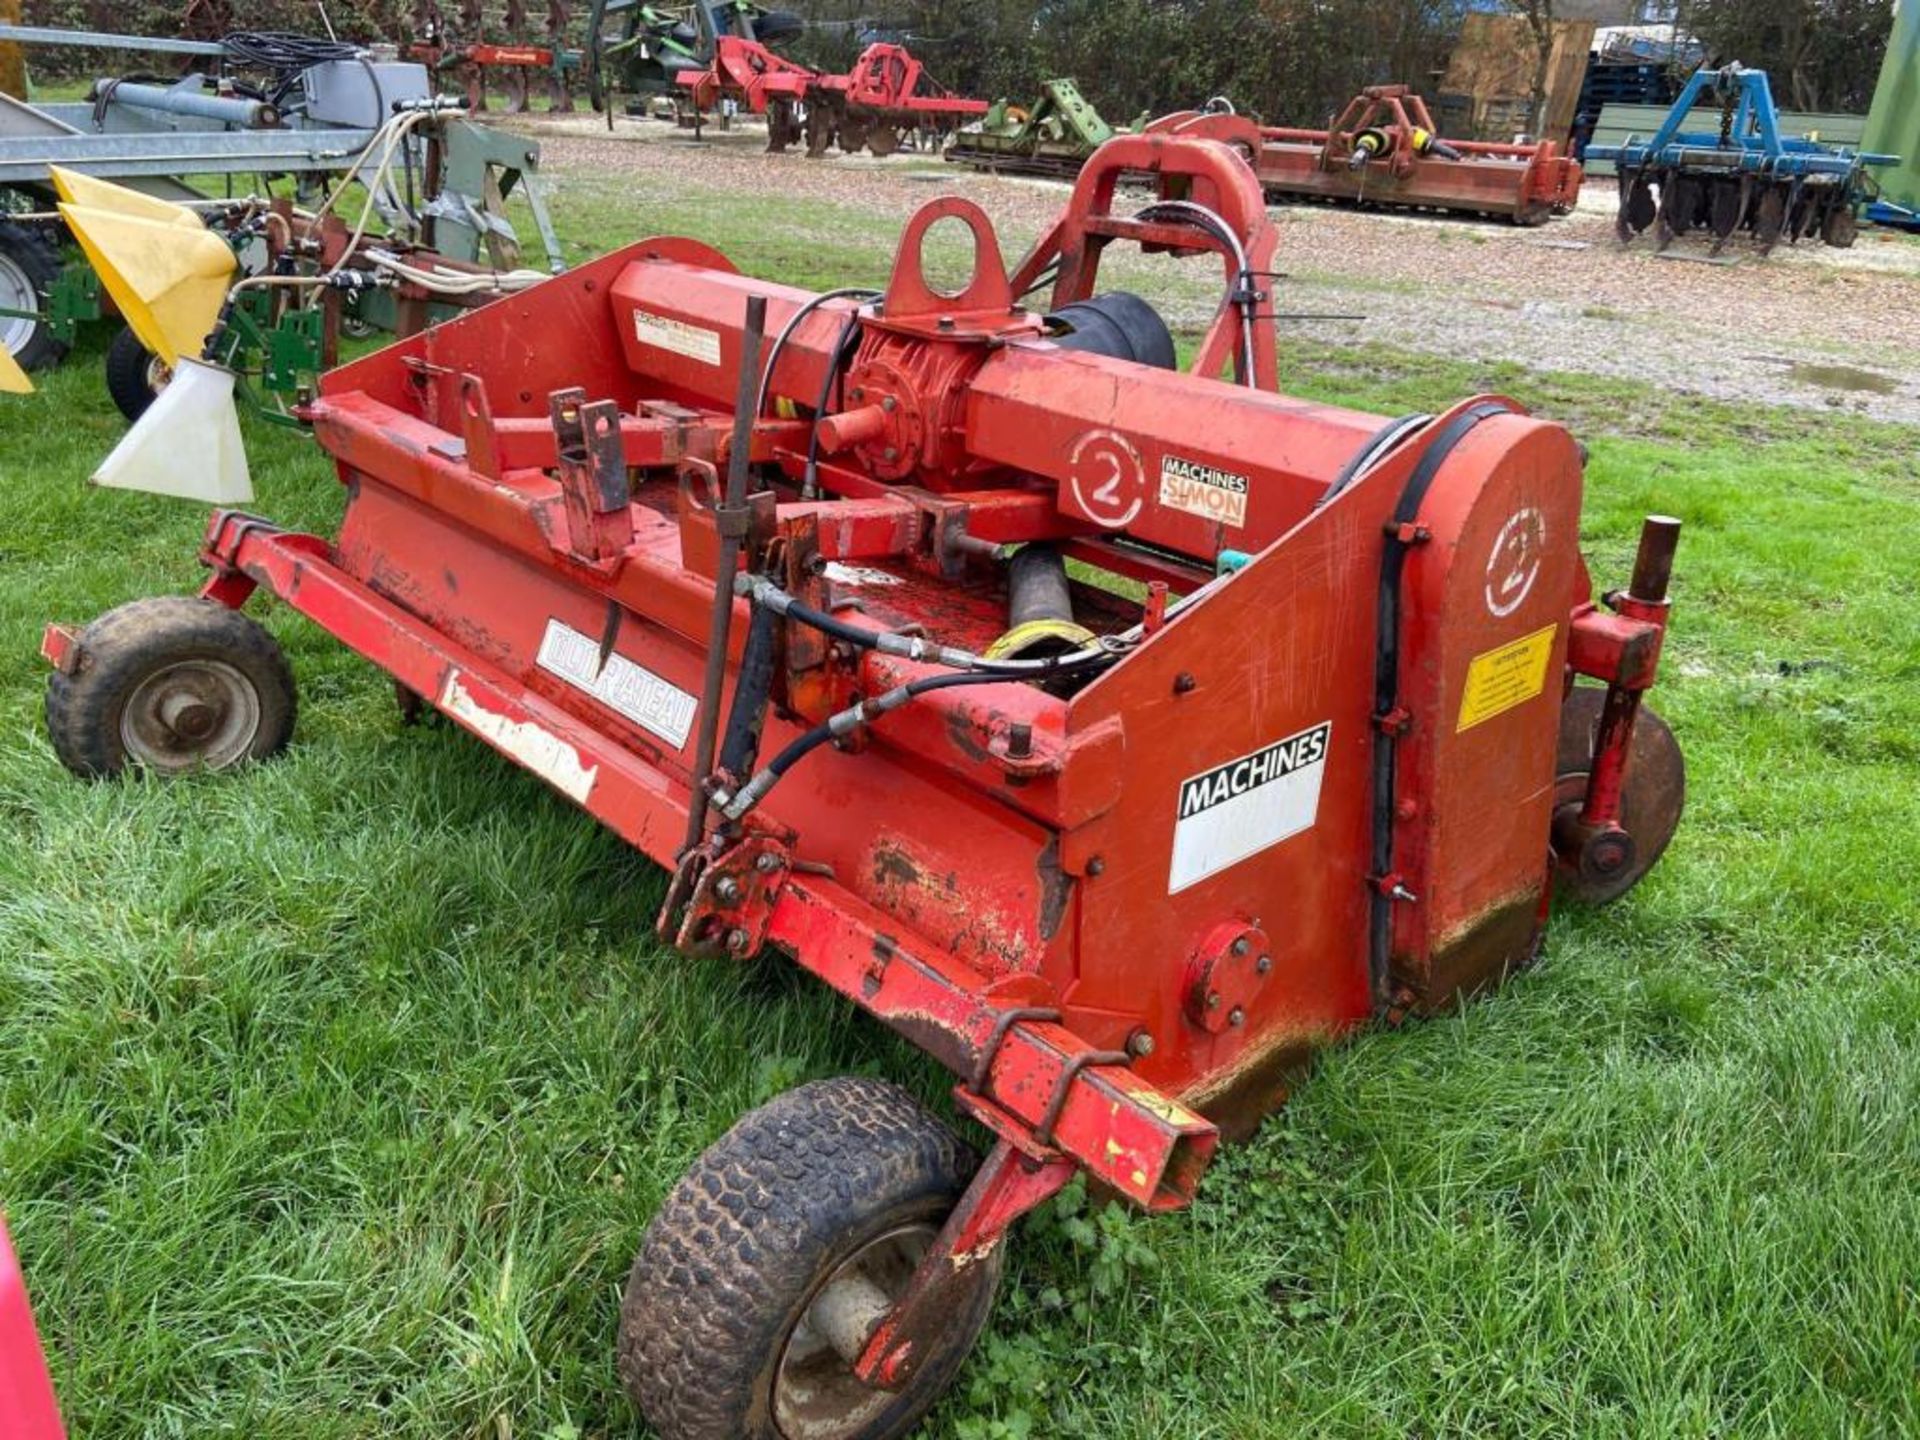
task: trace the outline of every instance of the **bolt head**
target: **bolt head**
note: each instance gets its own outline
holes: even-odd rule
[[[1269,973],[1272,968],[1272,958],[1270,954],[1263,954],[1257,959],[1255,968],[1257,973],[1263,976]]]
[[[729,931],[726,937],[726,948],[732,953],[737,955],[746,953],[751,944],[751,937],[748,931],[743,928],[734,928]]]
[[[1096,877],[1104,873],[1105,865],[1102,857],[1096,856],[1089,859],[1087,866],[1087,872],[1090,877]]]
[[[777,855],[770,852],[764,852],[756,858],[755,867],[758,872],[764,875],[774,874],[780,867],[780,861]]]
[[[733,904],[739,899],[740,889],[738,882],[728,875],[717,880],[714,889],[714,893],[717,899],[726,904]]]
[[[1230,1012],[1228,1016],[1228,1024],[1233,1027],[1239,1027],[1243,1025],[1245,1020],[1244,1010],[1236,1005]]]
[[[1232,943],[1231,948],[1232,954],[1237,957],[1246,955],[1250,948],[1250,943],[1245,936],[1237,937]]]
[[[1218,1009],[1222,1002],[1222,995],[1217,991],[1211,991],[1206,998],[1206,1007],[1210,1010]]]
[[[1130,1053],[1137,1057],[1146,1057],[1154,1052],[1155,1042],[1151,1033],[1144,1029],[1137,1029],[1129,1038],[1127,1046]]]

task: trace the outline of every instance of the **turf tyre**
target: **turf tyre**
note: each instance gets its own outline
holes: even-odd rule
[[[883,1403],[883,1392],[868,1392],[844,1425],[805,1429],[781,1417],[790,1397],[781,1361],[819,1291],[843,1263],[901,1226],[939,1227],[961,1195],[979,1162],[967,1146],[898,1087],[870,1079],[838,1077],[799,1087],[749,1113],[702,1155],[667,1198],[647,1229],[626,1286],[620,1324],[619,1369],[633,1401],[664,1440],[892,1440],[909,1432],[953,1379],[987,1319],[1002,1270],[1002,1250],[975,1267],[977,1278],[952,1315],[938,1348],[908,1385]]]
[[[109,345],[104,364],[107,389],[116,406],[129,421],[138,421],[157,397],[168,377],[168,370],[163,361],[148,350],[131,328],[123,326]]]
[[[45,697],[45,721],[55,753],[67,770],[84,779],[114,778],[133,768],[169,774],[200,769],[220,769],[273,755],[285,747],[293,730],[296,708],[294,678],[278,643],[254,620],[217,602],[191,597],[156,597],[127,603],[94,620],[79,636],[80,661],[75,674],[53,673]],[[250,708],[246,728],[216,727],[209,735],[223,744],[211,759],[188,738],[173,748],[143,750],[139,735],[129,744],[129,715],[151,686],[172,677],[212,676],[220,689]]]

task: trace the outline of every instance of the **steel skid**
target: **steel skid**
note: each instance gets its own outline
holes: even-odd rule
[[[884,296],[832,299],[745,275],[697,240],[652,238],[329,373],[306,415],[347,489],[346,517],[330,539],[223,512],[208,527],[206,596],[235,608],[263,586],[675,873],[660,932],[685,950],[735,960],[780,950],[953,1071],[957,1106],[994,1135],[996,1150],[856,1357],[855,1373],[881,1387],[912,1384],[955,1297],[1013,1220],[1078,1171],[1148,1210],[1188,1204],[1220,1138],[1272,1108],[1309,1050],[1368,1020],[1440,1008],[1533,959],[1555,883],[1605,899],[1652,865],[1679,810],[1650,803],[1635,734],[1666,733],[1639,703],[1658,666],[1674,528],[1650,525],[1633,585],[1610,604],[1596,601],[1578,547],[1582,456],[1566,431],[1494,396],[1395,421],[1278,393],[1272,313],[1275,236],[1257,178],[1228,144],[1144,134],[1110,140],[1084,169],[1061,216],[1010,270],[986,215],[965,199],[933,200],[907,225]],[[1117,241],[1222,264],[1226,295],[1185,372],[1140,362],[1140,336],[1094,343],[1054,318],[1098,297],[1102,256]],[[1036,650],[1009,646],[1009,548],[1071,599]],[[972,230],[976,269],[964,289],[942,294],[924,278],[920,245],[936,220]],[[45,650],[64,674],[85,672],[84,636],[52,626]],[[1152,176],[1162,200],[1131,214],[1115,204],[1122,175]]]

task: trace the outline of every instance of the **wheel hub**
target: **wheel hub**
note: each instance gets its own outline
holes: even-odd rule
[[[897,1298],[936,1234],[935,1226],[923,1223],[898,1227],[867,1243],[833,1269],[814,1291],[785,1342],[776,1373],[773,1394],[774,1419],[784,1440],[840,1440],[858,1434],[898,1398],[894,1392],[870,1387],[853,1375],[851,1367],[875,1324]]]
[[[10,255],[0,254],[0,310],[39,310],[39,298],[30,277]],[[37,320],[28,316],[12,315],[0,317],[0,346],[17,355],[27,346],[39,324]]]
[[[131,694],[121,717],[121,740],[129,757],[156,770],[177,771],[200,767],[215,769],[234,763],[248,754],[261,722],[260,700],[253,686],[239,670],[222,660],[196,659],[171,663],[148,676]]]
[[[1578,815],[1585,798],[1593,743],[1606,692],[1593,686],[1573,689],[1563,707],[1554,816],[1556,888],[1563,894],[1587,904],[1603,904],[1624,894],[1652,869],[1674,834],[1685,803],[1685,765],[1670,729],[1659,716],[1643,705],[1637,714],[1621,794],[1619,827],[1583,826]]]

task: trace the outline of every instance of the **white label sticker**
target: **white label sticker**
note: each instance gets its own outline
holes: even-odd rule
[[[1169,454],[1162,457],[1159,486],[1159,504],[1233,527],[1244,527],[1250,482],[1247,476]]]
[[[873,568],[847,565],[837,561],[828,561],[823,572],[826,578],[836,583],[851,586],[897,586],[905,583],[903,578],[889,572]]]
[[[579,804],[585,804],[597,778],[597,766],[584,766],[577,749],[531,720],[521,722],[483,707],[466,687],[458,670],[449,673],[440,700],[440,708]]]
[[[1314,825],[1330,739],[1331,722],[1324,722],[1183,780],[1179,787],[1168,894],[1176,893]]]
[[[690,732],[697,705],[696,697],[616,652],[608,656],[604,667],[600,666],[599,642],[553,618],[549,620],[535,663],[674,746],[683,748]]]
[[[721,338],[719,332],[668,317],[656,315],[636,309],[633,314],[636,337],[642,343],[715,366],[721,364]]]

